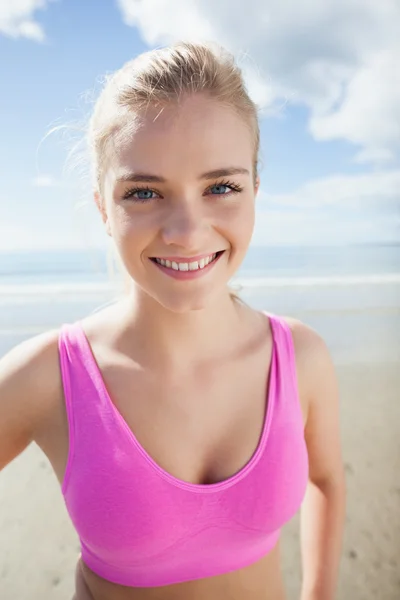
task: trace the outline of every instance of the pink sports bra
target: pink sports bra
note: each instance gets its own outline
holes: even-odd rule
[[[106,580],[130,587],[155,587],[213,576],[237,570],[259,560],[277,544],[281,528],[298,510],[304,497],[308,476],[308,461],[302,417],[297,387],[293,340],[287,323],[278,317],[270,316],[273,338],[273,349],[264,425],[257,449],[247,464],[233,476],[219,483],[199,485],[185,482],[176,478],[158,466],[140,444],[111,400],[83,329],[78,322],[63,326],[59,338],[60,363],[69,425],[69,455],[62,489],[67,509],[80,539],[83,560],[91,570]]]

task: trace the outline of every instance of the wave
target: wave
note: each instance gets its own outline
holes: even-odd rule
[[[400,273],[387,273],[385,274],[374,274],[338,276],[282,277],[245,277],[234,279],[231,283],[234,288],[238,288],[244,291],[248,289],[295,287],[319,287],[342,286],[400,284]],[[9,297],[36,296],[43,297],[47,295],[64,297],[71,295],[82,296],[96,294],[119,294],[122,290],[121,286],[112,282],[74,282],[42,283],[0,284],[0,295]]]
[[[247,278],[238,278],[233,281],[233,285],[239,285],[244,287],[271,287],[320,286],[324,287],[335,286],[364,285],[362,284],[370,285],[393,284],[400,283],[400,273],[387,273],[385,274],[346,275],[335,276],[285,277],[269,277]]]

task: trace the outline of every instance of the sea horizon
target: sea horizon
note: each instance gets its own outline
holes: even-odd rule
[[[308,246],[258,246],[252,245],[234,279],[240,284],[255,286],[273,285],[284,286],[295,284],[308,285],[341,285],[365,283],[373,283],[380,284],[397,282],[400,274],[400,244],[375,244]],[[59,289],[84,288],[91,285],[99,289],[114,285],[118,277],[118,267],[108,248],[88,248],[87,249],[35,250],[0,252],[0,293],[18,287],[21,293],[44,285],[43,290],[55,287]]]

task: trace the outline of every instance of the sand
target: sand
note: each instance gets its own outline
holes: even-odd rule
[[[341,413],[343,447],[347,484],[347,512],[340,578],[337,596],[338,600],[400,600],[400,371],[399,364],[385,365],[341,365],[337,370],[340,385],[342,406]],[[298,546],[298,517],[286,527],[283,557],[289,600],[299,599],[300,561]]]
[[[340,580],[337,598],[341,600],[400,600],[400,370],[398,362],[351,364],[336,366],[341,390],[343,441],[348,490],[347,518]],[[46,459],[37,447],[31,446],[0,474],[0,600],[70,600],[73,594],[74,567],[79,551],[77,538],[66,513],[58,483]],[[299,600],[300,567],[298,544],[298,517],[283,530],[283,564],[289,600]]]

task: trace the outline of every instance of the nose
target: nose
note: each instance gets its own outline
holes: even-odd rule
[[[173,208],[170,205],[168,214],[163,221],[162,228],[162,235],[163,241],[166,245],[179,247],[191,250],[202,251],[206,234],[209,229],[209,225],[206,221],[205,217],[198,208],[185,204],[181,204]]]

